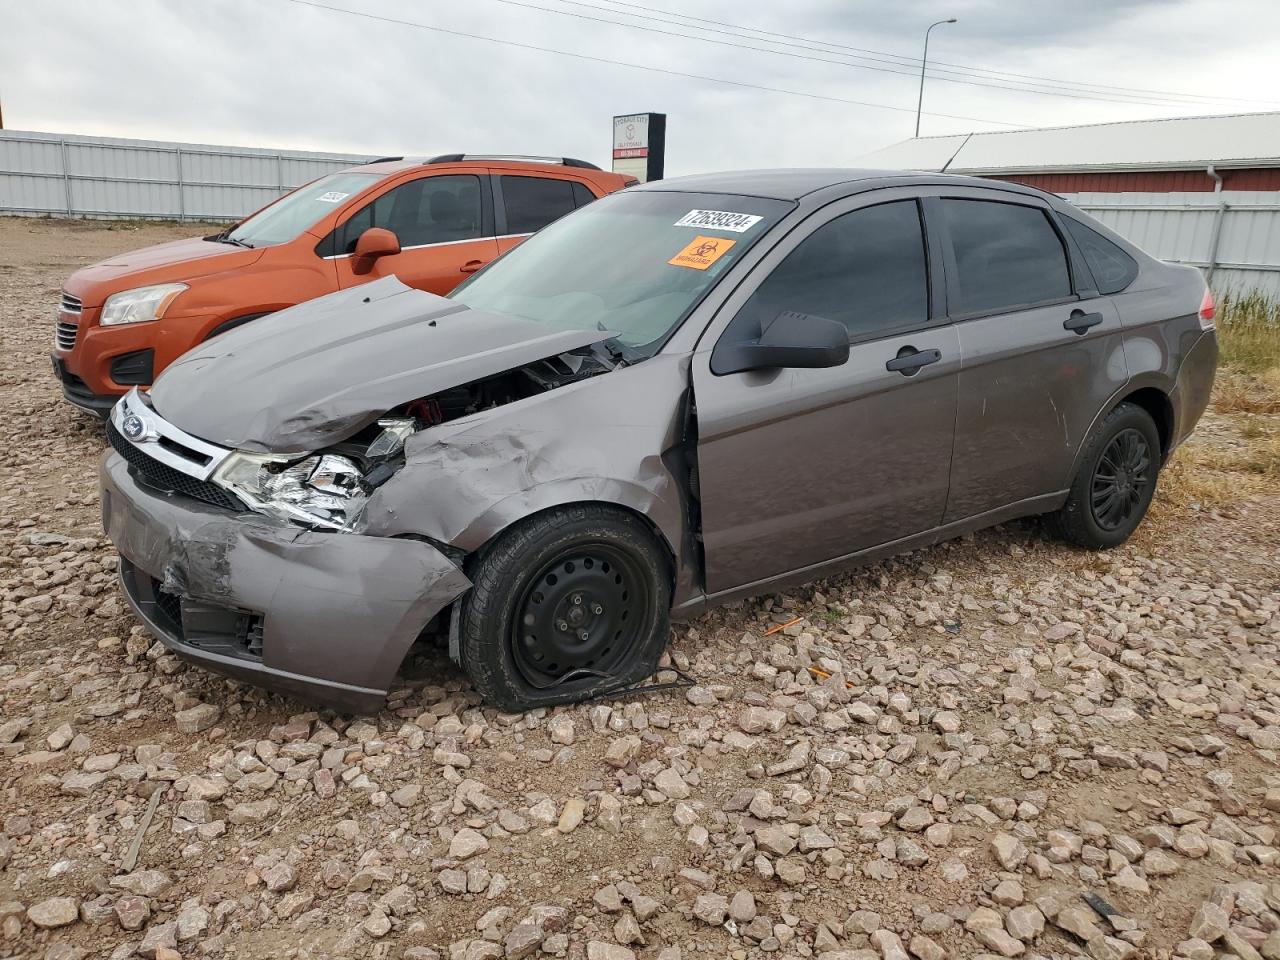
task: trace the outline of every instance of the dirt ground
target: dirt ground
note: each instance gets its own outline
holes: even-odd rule
[[[0,957],[386,958],[472,960],[533,957],[893,960],[957,957],[1280,957],[1280,480],[1238,466],[1253,437],[1275,431],[1280,413],[1211,412],[1166,477],[1151,517],[1129,545],[1101,555],[1061,547],[1032,522],[1008,525],[789,592],[719,610],[672,632],[672,657],[698,681],[691,689],[512,717],[481,706],[455,668],[430,652],[406,665],[405,681],[380,716],[340,717],[185,666],[149,639],[128,614],[115,586],[115,556],[99,525],[94,467],[105,445],[101,425],[63,403],[47,361],[60,282],[77,266],[153,242],[198,233],[191,225],[116,225],[0,219],[0,427],[7,459],[0,508]]]

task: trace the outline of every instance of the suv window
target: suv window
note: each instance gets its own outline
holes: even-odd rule
[[[577,207],[582,207],[598,199],[584,184],[574,181],[572,185],[574,198]]]
[[[950,311],[959,314],[989,313],[1071,296],[1072,291],[1065,249],[1061,240],[1045,213],[1038,208],[1003,202],[961,199],[942,199],[941,206],[953,248],[958,276]]]
[[[481,238],[482,234],[480,179],[477,175],[438,175],[415,179],[384,194],[352,215],[340,229],[337,253],[352,253],[360,234],[371,227],[381,227],[395,232],[402,248]]]
[[[522,176],[500,176],[501,188],[506,216],[506,232],[510,234],[533,233],[578,207],[572,181]]]
[[[1119,246],[1086,225],[1068,216],[1060,218],[1080,248],[1101,294],[1113,294],[1125,289],[1135,278],[1138,272],[1138,266],[1135,260]]]
[[[756,338],[770,321],[783,311],[800,312],[838,321],[846,326],[852,339],[863,339],[923,325],[928,318],[928,288],[925,250],[919,210],[916,201],[906,199],[852,211],[824,224],[792,250],[755,291],[724,334],[732,342]]]

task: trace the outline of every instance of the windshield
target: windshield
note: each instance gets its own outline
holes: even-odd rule
[[[286,195],[241,223],[223,236],[231,241],[255,247],[290,242],[353,195],[362,191],[381,178],[376,174],[340,173],[321,178]]]
[[[520,316],[559,330],[611,330],[623,345],[633,348],[656,347],[685,317],[717,279],[793,206],[783,201],[728,195],[625,190],[594,202],[545,228],[455,290],[451,297],[474,308]]]

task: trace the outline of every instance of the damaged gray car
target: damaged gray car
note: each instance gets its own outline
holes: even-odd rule
[[[442,299],[388,279],[312,301],[207,342],[171,366],[148,392],[132,391],[113,411],[100,475],[104,524],[121,555],[120,576],[131,607],[168,648],[209,669],[355,711],[377,710],[414,641],[435,633],[488,701],[513,711],[618,691],[655,671],[673,618],[1021,516],[1043,514],[1066,541],[1102,549],[1128,538],[1152,501],[1158,470],[1205,410],[1217,357],[1212,301],[1197,270],[1156,261],[1056,197],[1018,185],[939,175],[799,170],[701,176],[646,185],[607,197],[552,224]]]

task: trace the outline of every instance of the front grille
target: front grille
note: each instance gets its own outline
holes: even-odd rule
[[[83,305],[80,299],[63,291],[61,295],[58,318],[55,327],[55,344],[58,350],[66,352],[72,350],[75,345],[79,328],[78,318],[82,312]],[[63,319],[67,315],[77,318],[74,320]]]
[[[183,637],[181,598],[174,594],[163,590],[160,585],[160,581],[152,578],[152,586],[157,619],[161,621],[161,626],[180,639]]]
[[[108,437],[112,446],[129,464],[138,479],[150,487],[164,493],[186,496],[224,509],[236,511],[244,509],[239,500],[219,486],[181,472],[149,456],[121,435],[113,423],[108,423]]]
[[[55,346],[61,351],[71,351],[75,346],[79,328],[78,324],[59,319],[56,323],[55,330]]]

